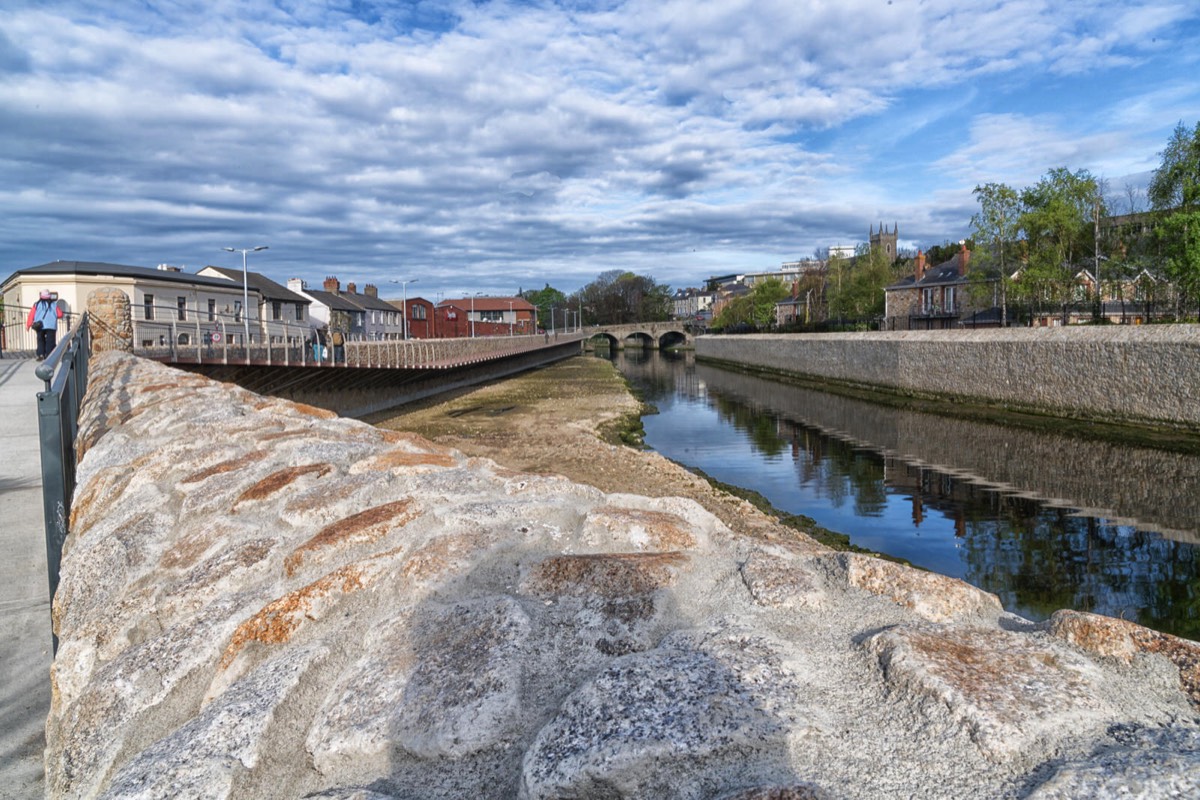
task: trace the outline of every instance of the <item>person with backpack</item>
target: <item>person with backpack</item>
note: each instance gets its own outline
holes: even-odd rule
[[[56,345],[57,328],[58,322],[63,316],[62,310],[49,291],[44,290],[40,292],[39,299],[30,310],[26,322],[27,330],[32,329],[36,334],[36,361],[42,361],[52,353]]]

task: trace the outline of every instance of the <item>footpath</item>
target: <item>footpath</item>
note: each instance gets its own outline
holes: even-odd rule
[[[45,385],[35,374],[35,360],[6,358],[0,359],[0,798],[16,800],[44,797],[44,728],[51,701],[49,670],[51,662],[50,609],[46,569],[36,395]]]

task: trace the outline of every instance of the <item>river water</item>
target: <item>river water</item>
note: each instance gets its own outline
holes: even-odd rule
[[[998,595],[1007,610],[1038,621],[1063,607],[1126,618],[1158,630],[1200,640],[1200,458],[1151,449],[1087,441],[920,412],[905,411],[727,371],[694,361],[692,354],[625,350],[610,354],[617,366],[659,412],[643,418],[646,445],[678,463],[699,469],[720,481],[760,492],[779,510],[808,516],[825,528],[849,535],[853,543],[958,578]]]

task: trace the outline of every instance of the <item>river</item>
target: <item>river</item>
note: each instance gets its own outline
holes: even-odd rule
[[[1063,607],[1130,619],[1151,628],[1200,640],[1200,458],[1153,449],[1086,440],[887,407],[695,363],[692,354],[626,350],[610,354],[617,366],[659,411],[643,418],[646,444],[668,458],[730,484],[757,491],[781,511],[808,516],[825,528],[849,535],[853,543],[968,582],[999,595],[1007,610],[1038,621]]]

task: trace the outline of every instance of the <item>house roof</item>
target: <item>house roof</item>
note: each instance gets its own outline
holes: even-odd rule
[[[273,281],[259,273],[248,271],[245,276],[248,287],[257,289],[266,299],[310,304],[311,300]],[[204,268],[216,272],[228,279],[240,284],[242,280],[242,271],[210,265]]]
[[[337,294],[321,290],[309,289],[305,289],[304,294],[310,297],[315,301],[333,310],[349,312],[361,312],[366,309],[349,300],[345,294]]]
[[[923,288],[931,286],[959,284],[970,282],[968,278],[960,272],[960,264],[962,253],[960,252],[949,260],[935,266],[927,268],[922,278],[918,282],[914,273],[887,287],[886,291],[917,288]]]
[[[396,311],[396,307],[392,305],[385,300],[363,293],[343,291],[338,295],[363,309],[383,310],[392,312]]]
[[[515,311],[531,311],[536,308],[525,299],[518,297],[472,297],[456,299],[447,299],[437,304],[438,307],[451,306],[464,310],[487,311],[507,311],[510,307]]]
[[[4,286],[10,283],[18,276],[84,275],[95,276],[112,276],[139,280],[205,286],[224,289],[230,288],[230,282],[223,278],[203,276],[179,271],[98,262],[56,261],[32,267],[17,270],[4,281]]]

